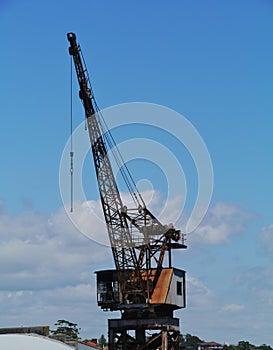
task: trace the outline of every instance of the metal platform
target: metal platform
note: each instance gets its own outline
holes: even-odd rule
[[[162,350],[167,350],[171,348],[175,350],[179,348],[179,318],[165,317],[160,318],[156,317],[157,318],[145,319],[108,319],[109,341],[109,350],[114,350],[118,349],[127,350],[155,350],[159,348]]]

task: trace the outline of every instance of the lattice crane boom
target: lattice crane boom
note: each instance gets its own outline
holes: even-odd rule
[[[181,239],[180,231],[175,229],[172,225],[162,225],[158,219],[148,210],[139,192],[132,190],[134,182],[128,187],[137,206],[129,209],[123,204],[115,179],[107,151],[107,136],[102,129],[100,121],[100,113],[95,100],[82,55],[74,33],[68,33],[67,37],[70,44],[69,52],[73,59],[80,90],[79,95],[84,108],[92,150],[101,201],[117,273],[122,297],[122,303],[145,303],[150,300],[163,266],[164,257],[167,250],[171,251],[172,241],[177,242]],[[125,182],[130,182],[132,178],[130,174]]]

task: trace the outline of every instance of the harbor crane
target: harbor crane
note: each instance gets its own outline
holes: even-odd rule
[[[147,207],[140,192],[138,191],[132,176],[118,151],[116,156],[120,161],[121,166],[119,170],[132,198],[133,207],[129,208],[123,203],[113,171],[108,152],[117,148],[110,130],[105,129],[101,113],[95,100],[86,66],[81,50],[74,33],[68,33],[67,38],[69,42],[69,53],[73,59],[79,86],[79,96],[84,108],[98,185],[99,193],[114,261],[116,268],[96,272],[97,282],[97,300],[98,306],[105,311],[120,311],[121,317],[117,319],[108,319],[109,350],[134,350],[179,349],[179,319],[174,317],[174,311],[185,307],[185,271],[172,266],[172,250],[186,248],[184,235],[171,224],[163,225]]]

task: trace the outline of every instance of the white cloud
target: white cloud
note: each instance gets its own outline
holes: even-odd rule
[[[236,312],[241,311],[245,309],[245,306],[241,304],[228,304],[224,306],[223,305],[222,311],[227,312]]]
[[[0,252],[0,267],[1,289],[6,291],[21,290],[42,290],[81,284],[90,278],[90,274],[101,267],[113,268],[113,262],[111,250],[108,246],[108,238],[100,203],[99,201],[89,201],[82,203],[74,203],[74,212],[71,214],[75,225],[69,219],[63,207],[49,215],[28,211],[15,216],[4,212],[0,213],[0,235],[1,239]],[[154,193],[155,202],[160,203],[160,195]],[[77,226],[85,231],[86,236],[80,233]],[[105,243],[104,247],[96,242]],[[173,200],[173,207],[178,200]]]
[[[0,267],[1,289],[6,290],[18,289],[27,290],[50,288],[69,284],[72,285],[82,282],[86,276],[87,270],[94,271],[100,263],[111,259],[111,253],[109,249],[99,245],[88,239],[78,232],[71,223],[63,209],[60,210],[48,216],[30,212],[14,216],[4,213],[0,214],[0,234],[1,238],[0,253]],[[96,231],[102,232],[94,223],[93,216],[90,216],[88,224]],[[83,221],[87,217],[80,212],[78,216],[83,216]],[[113,265],[109,260],[109,266]]]
[[[260,233],[259,236],[260,243],[264,252],[269,256],[272,258],[273,258],[273,224],[270,225],[262,228]]]
[[[191,234],[189,238],[193,243],[204,244],[220,244],[228,242],[231,236],[244,232],[247,223],[252,217],[252,215],[241,208],[233,204],[217,203],[214,207],[210,208],[204,220],[198,228]]]
[[[82,331],[83,336],[98,336],[102,333],[106,334],[106,318],[110,316],[100,311],[96,304],[95,278],[94,271],[103,268],[113,268],[113,261],[110,248],[101,245],[95,242],[103,237],[108,239],[99,201],[89,201],[82,203],[75,203],[73,215],[76,223],[87,229],[92,239],[89,239],[79,232],[71,222],[63,208],[49,214],[41,214],[29,211],[18,215],[12,215],[5,212],[0,212],[0,271],[1,285],[0,300],[2,307],[2,313],[7,317],[0,323],[2,327],[9,326],[47,324],[52,325],[57,319],[62,318],[78,323],[81,327],[85,327]],[[214,290],[207,286],[203,280],[192,275],[187,275],[187,298],[188,310],[201,317],[212,311],[217,312],[221,307]],[[235,206],[221,204],[212,208],[210,215],[204,225],[204,230],[211,231],[215,228],[221,231],[222,224],[227,225],[229,231],[238,218],[238,224],[237,233],[243,228],[243,219]],[[167,207],[161,213],[160,208],[162,201],[161,195],[155,192],[153,209],[158,209],[162,223],[168,223],[175,217],[180,214],[179,206],[183,200],[178,197],[170,200]],[[209,243],[206,235],[199,231],[198,240],[201,236],[201,243]],[[210,231],[212,243],[216,240]],[[227,233],[225,237],[230,237],[231,233]]]
[[[71,214],[69,207],[66,209],[71,221],[75,227],[87,237],[94,241],[106,246],[109,247],[109,240],[100,201],[89,200],[82,203],[78,202],[74,202],[74,209]],[[150,202],[149,208],[152,212],[159,220],[163,225],[166,224],[172,223],[177,226],[178,229],[181,228],[181,218],[184,216],[182,208],[183,202],[182,198],[178,196],[172,199],[165,200],[160,192],[152,190],[148,190],[141,194],[145,201],[145,203],[148,198]],[[57,213],[53,215],[50,224],[62,227],[67,219],[68,218]],[[129,208],[136,208],[136,204],[132,200],[130,194],[126,193],[121,193],[123,204]]]
[[[171,223],[175,224],[184,216],[183,209],[184,201],[182,196],[177,196],[173,198],[165,198],[159,191],[155,190],[147,190],[141,193],[141,195],[148,207],[152,212],[160,221],[163,224],[167,224]],[[135,206],[130,195],[125,193],[121,193],[122,198],[125,205],[129,208],[135,207]]]
[[[237,279],[237,284],[243,283],[246,287],[249,292],[260,306],[264,306],[273,305],[273,268],[270,266],[257,266],[247,270],[242,273]]]
[[[110,249],[97,243],[81,234],[73,225],[67,216],[63,208],[49,215],[32,212],[27,212],[17,215],[12,215],[5,212],[0,212],[0,275],[1,283],[0,300],[2,307],[1,311],[4,316],[0,322],[0,327],[47,324],[52,326],[60,317],[81,324],[91,325],[93,314],[97,315],[97,324],[93,328],[97,329],[98,334],[85,334],[91,336],[98,336],[105,331],[105,315],[98,308],[96,304],[95,277],[94,271],[102,268],[113,268],[113,263]],[[86,225],[90,225],[95,237],[106,231],[104,223],[92,215],[88,215],[84,204],[74,213],[78,216],[77,220],[86,221]],[[93,205],[99,207],[99,203],[94,201]],[[91,327],[87,327],[86,332],[91,332]]]
[[[190,293],[198,295],[198,298],[200,295],[205,296],[210,296],[212,295],[212,291],[207,287],[204,284],[201,280],[191,275],[187,275],[187,282]]]
[[[208,310],[212,303],[213,303],[213,299],[214,295],[213,291],[206,286],[203,281],[196,277],[189,274],[186,275],[187,290],[187,294],[188,306],[191,308],[202,312],[204,310]]]

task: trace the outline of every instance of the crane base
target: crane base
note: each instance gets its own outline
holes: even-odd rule
[[[179,318],[165,317],[160,318],[155,318],[142,319],[140,318],[132,319],[108,319],[109,350],[114,350],[118,349],[125,350],[158,350],[156,349],[167,350],[171,349],[175,350],[179,349]]]

